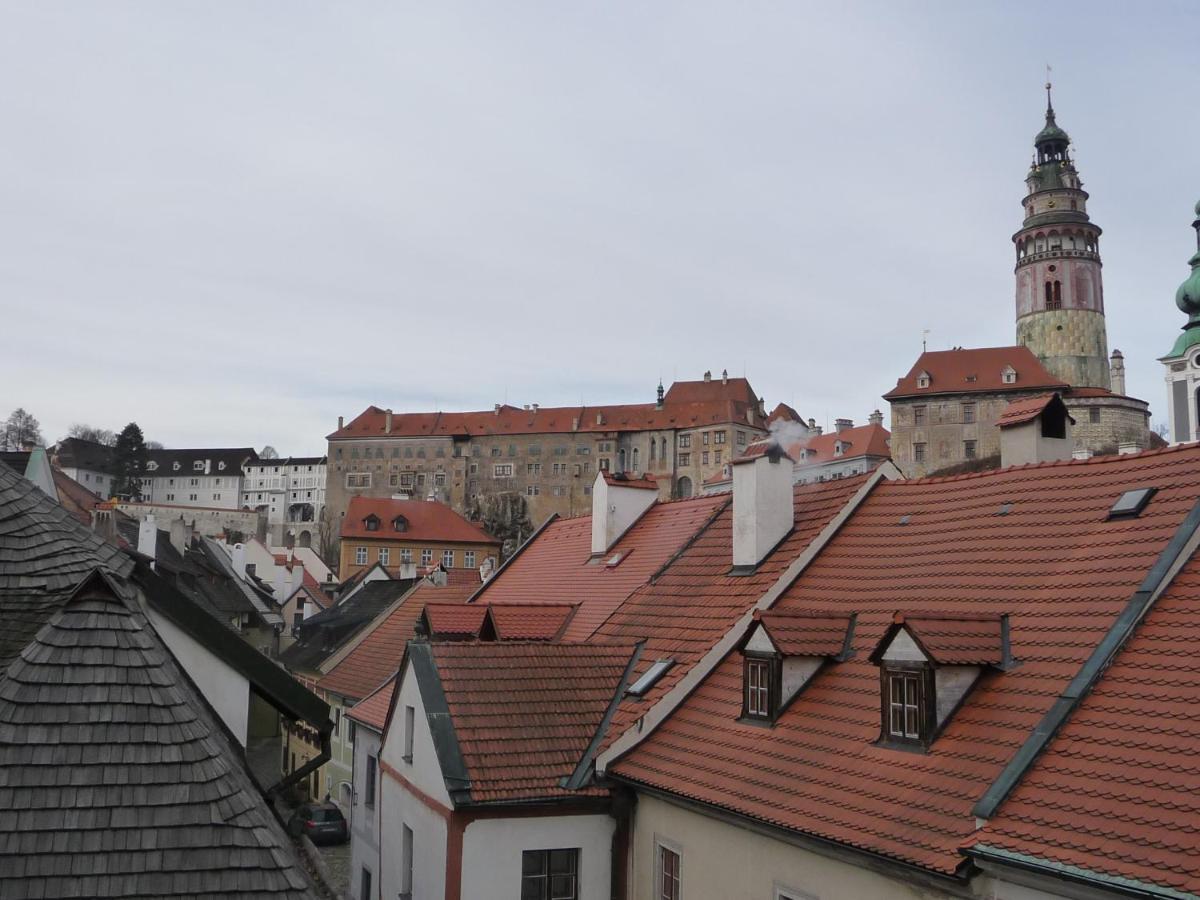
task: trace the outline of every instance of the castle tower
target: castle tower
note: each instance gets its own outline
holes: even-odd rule
[[[1102,230],[1090,221],[1085,205],[1088,198],[1068,151],[1071,139],[1056,123],[1048,83],[1045,127],[1035,137],[1035,157],[1026,179],[1028,192],[1024,200],[1025,217],[1022,227],[1013,237],[1016,253],[1016,343],[1027,346],[1050,372],[1074,387],[1111,388],[1098,238]]]
[[[1197,233],[1197,251],[1188,262],[1192,269],[1190,276],[1181,284],[1176,294],[1176,306],[1189,317],[1170,352],[1159,360],[1165,364],[1168,389],[1168,404],[1172,441],[1176,443],[1200,439],[1200,347],[1200,203],[1196,204],[1193,225]]]

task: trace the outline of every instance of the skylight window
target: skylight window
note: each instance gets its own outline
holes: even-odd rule
[[[1135,517],[1141,513],[1158,489],[1152,487],[1131,490],[1124,492],[1109,510],[1108,518],[1129,517]]]
[[[620,564],[620,563],[624,558],[626,554],[625,552],[617,552],[606,559],[604,564],[606,568],[613,568]]]
[[[674,664],[674,659],[662,659],[653,663],[649,669],[644,673],[627,689],[626,694],[630,696],[643,697],[657,682]]]

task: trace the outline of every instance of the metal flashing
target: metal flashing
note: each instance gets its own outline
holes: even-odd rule
[[[592,763],[601,745],[617,709],[625,694],[626,687],[640,659],[644,646],[644,641],[639,641],[634,647],[629,660],[601,721],[588,746],[570,776],[560,780],[560,786],[573,790],[579,789],[592,777],[594,770]]]
[[[470,776],[457,737],[442,683],[433,658],[431,645],[427,642],[410,641],[406,653],[417,681],[439,764],[451,800],[455,807],[470,803]],[[397,689],[393,696],[393,707],[400,693]]]

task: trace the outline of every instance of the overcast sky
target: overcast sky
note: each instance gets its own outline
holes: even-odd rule
[[[662,3],[27,3],[0,2],[0,417],[19,404],[35,413],[51,441],[76,421],[116,429],[132,419],[166,446],[275,445],[282,454],[323,452],[325,433],[371,404],[405,410],[490,408],[494,402],[558,404],[653,401],[656,381],[699,377],[705,369],[747,375],[770,407],[782,400],[822,422],[842,415],[861,422],[915,360],[926,328],[931,349],[1013,343],[1013,232],[1020,226],[1024,177],[1044,111],[1045,62],[1052,63],[1058,121],[1069,133],[1102,238],[1109,344],[1126,353],[1130,387],[1163,421],[1165,389],[1159,362],[1185,320],[1172,303],[1196,243],[1189,225],[1200,188],[1196,3]]]

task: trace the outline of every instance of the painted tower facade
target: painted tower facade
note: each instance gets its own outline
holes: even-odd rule
[[[1176,294],[1176,304],[1189,318],[1170,352],[1159,360],[1165,365],[1168,388],[1168,403],[1171,434],[1173,443],[1200,440],[1200,203],[1196,203],[1195,218],[1192,224],[1197,233],[1197,251],[1188,262],[1192,270],[1190,275],[1180,286]]]
[[[1100,228],[1089,220],[1086,205],[1088,198],[1069,152],[1070,138],[1057,124],[1047,83],[1047,105],[1045,127],[1035,136],[1035,156],[1026,180],[1025,217],[1022,227],[1013,237],[1016,253],[1016,342],[1029,348],[1051,373],[1072,386],[1110,389],[1110,363],[1108,354],[1099,246]]]

